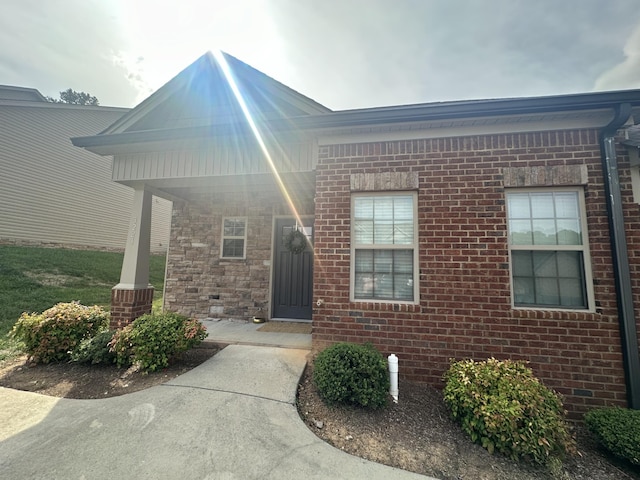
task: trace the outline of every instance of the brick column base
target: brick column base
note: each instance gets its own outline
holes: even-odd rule
[[[121,328],[129,324],[138,317],[151,312],[153,299],[154,288],[136,289],[134,290],[120,289],[113,288],[111,296],[111,311],[110,328],[114,330]]]

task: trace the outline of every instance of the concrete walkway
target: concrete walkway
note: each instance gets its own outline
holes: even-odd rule
[[[299,334],[268,332],[263,332],[258,329],[265,324],[257,324],[240,320],[221,319],[219,320],[204,320],[200,322],[206,327],[208,333],[208,337],[206,341],[210,341],[218,343],[266,346],[275,346],[284,348],[311,349],[311,334]]]
[[[230,345],[202,365],[166,384],[123,396],[99,400],[59,399],[0,387],[0,477],[14,480],[53,479],[208,479],[422,479],[426,477],[366,461],[337,450],[317,438],[301,421],[295,407],[296,386],[305,365],[308,350],[238,345]]]

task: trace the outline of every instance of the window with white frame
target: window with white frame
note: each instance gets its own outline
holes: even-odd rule
[[[352,196],[352,267],[352,300],[368,300],[414,302],[417,298],[417,238],[416,211],[416,196],[412,193],[400,194],[360,194]]]
[[[234,218],[223,218],[222,238],[221,257],[224,258],[245,258],[246,252],[247,218],[241,217],[236,217]]]
[[[583,191],[581,188],[518,190],[506,192],[512,282],[513,306],[518,307],[573,309],[589,309],[593,304],[593,296]]]

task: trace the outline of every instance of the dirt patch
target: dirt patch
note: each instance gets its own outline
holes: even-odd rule
[[[206,348],[202,347],[189,350],[173,360],[168,367],[160,371],[146,374],[134,368],[119,368],[113,365],[93,365],[74,363],[31,364],[25,355],[0,363],[0,386],[64,398],[93,399],[113,397],[141,390],[164,383],[182,374],[199,365],[217,353],[222,347],[209,343]]]
[[[484,449],[472,442],[450,418],[439,391],[430,387],[401,381],[399,387],[400,395],[398,403],[377,411],[343,407],[328,407],[322,402],[312,381],[311,367],[307,367],[298,389],[298,407],[301,418],[316,435],[336,447],[350,454],[388,465],[445,480],[479,479],[486,480],[530,480],[555,478],[546,469],[528,464],[515,462],[499,454],[491,455]],[[581,455],[566,461],[562,472],[558,472],[555,479],[572,480],[600,479],[607,480],[640,479],[640,470],[629,464],[618,462],[599,450],[587,431],[575,428]]]

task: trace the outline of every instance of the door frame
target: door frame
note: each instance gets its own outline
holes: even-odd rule
[[[273,315],[275,309],[274,294],[275,285],[274,285],[276,262],[276,226],[278,220],[289,219],[297,220],[294,215],[274,215],[272,218],[271,241],[271,251],[269,287],[269,301],[270,305],[269,310],[269,317],[271,320],[275,319],[279,321],[304,322],[311,322],[313,319],[302,319],[275,317]],[[315,239],[315,215],[300,215],[299,217],[303,222],[305,226],[311,226],[313,229],[313,238]],[[313,299],[313,275],[311,279],[312,297]],[[314,256],[312,251],[312,253],[312,259]]]

